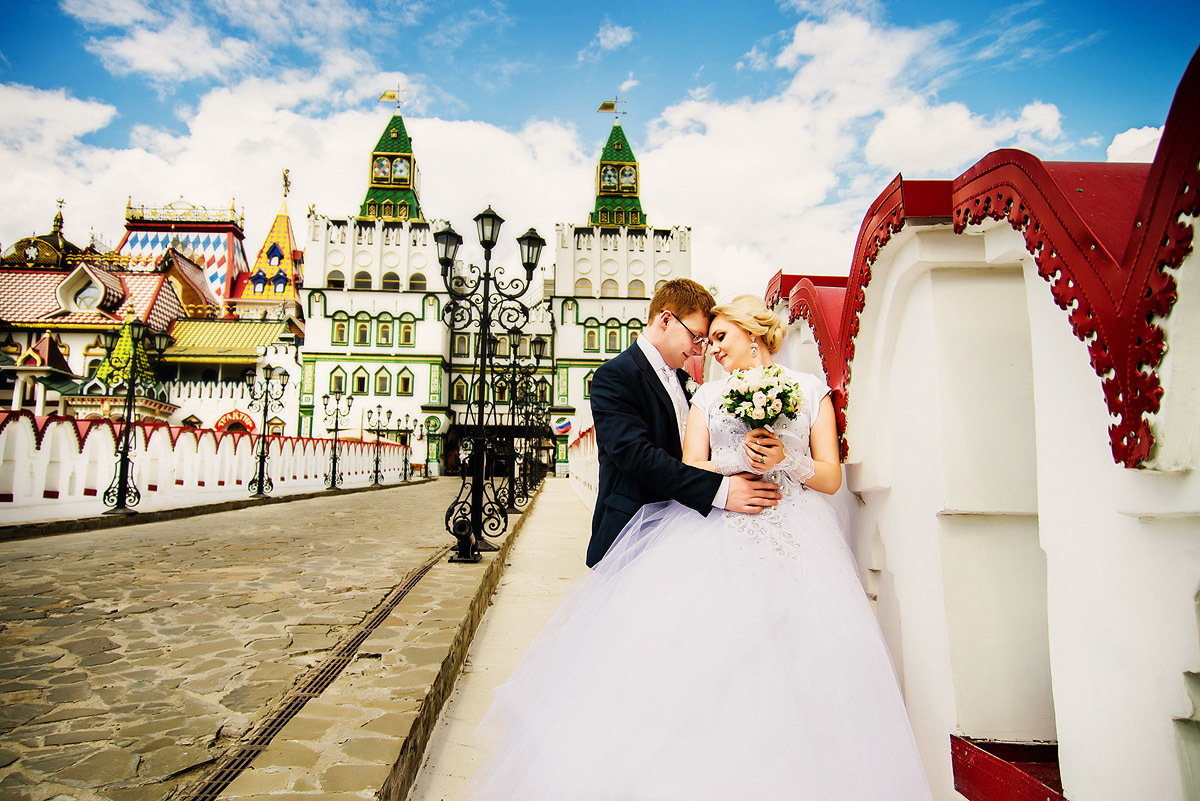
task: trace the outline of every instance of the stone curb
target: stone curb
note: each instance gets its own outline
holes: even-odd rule
[[[123,515],[105,515],[0,526],[0,542],[28,539],[112,528],[131,525],[167,521],[236,510],[258,505],[268,505],[322,497],[332,497],[330,489],[267,497],[263,499],[247,498],[203,505],[180,507]],[[417,480],[377,486],[372,485],[338,489],[337,494],[345,495],[417,485],[436,480],[436,478],[424,478]]]
[[[486,552],[478,564],[450,564],[445,557],[432,567],[389,616],[359,647],[357,659],[318,697],[307,703],[254,761],[218,797],[243,801],[277,801],[299,799],[405,801],[415,782],[434,728],[464,665],[471,642],[503,574],[512,545],[541,494],[540,490],[515,521],[495,552]]]
[[[423,702],[387,778],[378,792],[379,801],[405,801],[409,795],[418,775],[426,749],[441,712],[449,698],[466,659],[471,642],[507,565],[508,556],[519,532],[542,493],[539,489],[486,569],[476,593],[437,676]]]

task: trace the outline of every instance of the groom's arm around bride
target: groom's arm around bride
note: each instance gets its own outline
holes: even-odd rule
[[[682,463],[681,427],[687,413],[687,402],[675,373],[691,355],[703,353],[713,299],[703,287],[689,279],[675,279],[660,289],[652,300],[646,330],[629,348],[597,369],[591,385],[591,407],[596,430],[599,461],[599,484],[587,559],[589,567],[599,562],[625,525],[644,504],[673,499],[705,515],[716,505],[735,511],[754,513],[777,503],[777,485],[741,477],[729,477],[723,505],[717,503],[724,476]]]

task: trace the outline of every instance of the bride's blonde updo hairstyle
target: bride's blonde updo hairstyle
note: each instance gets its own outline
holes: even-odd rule
[[[723,315],[753,337],[757,337],[772,354],[777,352],[782,343],[786,330],[777,316],[767,308],[761,299],[753,295],[743,294],[712,308],[712,316]]]

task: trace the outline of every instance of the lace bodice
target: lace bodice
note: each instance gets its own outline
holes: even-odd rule
[[[799,541],[785,524],[799,496],[807,490],[788,470],[797,454],[809,456],[809,431],[818,414],[820,403],[829,390],[821,379],[811,374],[785,370],[789,378],[798,384],[804,401],[795,418],[783,418],[771,427],[785,445],[789,457],[778,468],[767,473],[766,478],[779,485],[782,497],[779,504],[752,515],[727,511],[723,513],[727,523],[734,531],[765,544],[778,553],[795,559],[802,550]],[[745,434],[751,427],[721,408],[720,400],[727,390],[728,378],[707,383],[698,390],[691,402],[705,412],[709,431],[711,457],[720,473],[729,475],[752,470],[743,448]]]
[[[692,404],[705,411],[709,432],[711,456],[719,472],[728,475],[749,470],[750,466],[744,455],[744,437],[750,426],[722,409],[720,400],[727,390],[728,381],[728,377],[720,380],[707,382],[693,395]],[[781,418],[772,428],[783,442],[789,455],[809,455],[809,432],[816,419],[821,401],[829,391],[822,380],[814,375],[785,369],[786,375],[800,387],[803,398],[801,409],[795,418]],[[790,480],[783,471],[777,470],[769,474],[773,480]]]

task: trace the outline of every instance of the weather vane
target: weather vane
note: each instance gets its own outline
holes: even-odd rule
[[[619,124],[621,114],[627,114],[627,111],[618,108],[618,104],[624,104],[628,102],[619,98],[619,96],[615,96],[613,100],[607,100],[602,102],[597,110],[598,113],[603,113],[605,112],[614,113],[615,117],[615,122]]]
[[[385,90],[379,98],[379,102],[392,101],[396,103],[396,110],[399,111],[402,103],[407,105],[407,88],[401,89],[398,83],[396,90]]]
[[[285,168],[282,175],[283,181],[283,194],[285,199],[288,196],[290,188],[290,180],[289,175],[290,169]]]

